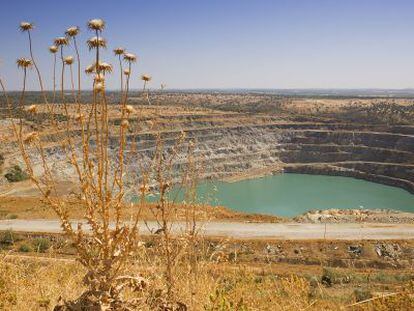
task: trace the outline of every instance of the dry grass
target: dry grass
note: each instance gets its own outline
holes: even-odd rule
[[[400,306],[411,306],[413,299],[409,283],[413,270],[409,267],[371,268],[367,259],[371,258],[374,265],[379,259],[368,251],[375,246],[375,241],[365,243],[362,258],[353,258],[344,268],[324,266],[340,258],[353,257],[347,251],[350,242],[328,241],[329,247],[322,253],[324,241],[280,241],[275,243],[282,252],[279,256],[265,259],[266,241],[231,241],[215,239],[201,239],[193,253],[198,256],[197,273],[189,277],[192,268],[185,256],[174,266],[175,298],[187,306],[189,310],[292,310],[296,309],[321,310],[337,310],[342,308],[353,310],[410,310]],[[49,306],[55,305],[59,297],[68,300],[78,297],[85,288],[82,281],[85,269],[75,261],[73,244],[63,239],[60,235],[50,235],[51,245],[45,253],[36,253],[34,249],[30,252],[17,253],[21,244],[32,245],[34,240],[48,236],[35,234],[31,237],[15,234],[16,242],[5,250],[0,261],[0,301],[4,301],[4,309],[9,310],[43,310],[40,305],[49,302]],[[144,244],[127,265],[128,273],[141,275],[147,279],[149,285],[144,291],[124,293],[127,298],[140,300],[140,310],[154,310],[155,301],[165,303],[166,284],[163,276],[165,269],[165,261],[160,254],[159,249],[162,245],[162,237],[155,235],[142,240]],[[383,297],[348,308],[344,307],[357,303],[369,297]],[[28,302],[26,293],[33,291],[32,299]],[[234,257],[234,247],[241,247],[240,252]],[[399,262],[405,262],[409,255],[400,258]],[[301,249],[302,255],[295,254],[296,249]],[[413,241],[406,245],[408,251]],[[177,239],[174,243],[181,243],[181,239]]]
[[[179,300],[185,302],[187,306],[192,306],[191,310],[292,310],[309,306],[313,302],[309,298],[309,282],[302,278],[294,277],[288,277],[280,280],[270,277],[258,277],[241,267],[235,270],[220,269],[214,264],[206,264],[200,266],[197,276],[197,283],[195,287],[189,284],[186,267],[181,267],[176,281],[179,288]],[[2,308],[6,310],[47,310],[58,302],[60,297],[69,300],[77,297],[82,293],[83,287],[82,282],[83,270],[79,263],[55,260],[41,262],[26,258],[9,262],[1,261],[0,266],[0,301],[2,301]],[[140,272],[153,284],[151,288],[141,293],[128,293],[128,296],[146,300],[143,310],[152,310],[151,303],[158,298],[156,294],[157,288],[162,288],[163,282],[159,276],[162,268],[158,265],[148,266],[144,270],[141,266],[133,265],[128,268],[132,272]]]
[[[345,284],[326,287],[320,282],[322,268],[306,269],[309,274],[305,274],[305,266],[273,265],[243,265],[227,263],[201,262],[198,271],[196,284],[190,284],[187,267],[183,265],[178,268],[176,283],[179,290],[177,298],[184,303],[192,310],[215,310],[219,311],[242,310],[360,310],[410,310],[413,306],[412,288],[408,285],[405,290],[398,285],[392,286],[388,285],[388,292],[375,292],[373,285],[369,288],[377,299],[347,308],[344,307],[357,303],[354,289],[361,288],[354,284],[349,285]],[[0,262],[0,310],[49,310],[62,298],[68,300],[78,297],[84,289],[82,281],[84,270],[77,262],[53,258],[41,259],[34,257],[3,257]],[[148,259],[144,264],[135,263],[127,267],[132,272],[141,272],[153,285],[142,292],[128,292],[126,296],[144,301],[140,310],[154,310],[152,303],[157,299],[162,299],[161,292],[164,287],[162,276],[162,266]]]

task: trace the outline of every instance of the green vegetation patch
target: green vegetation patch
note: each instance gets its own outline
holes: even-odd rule
[[[50,247],[50,240],[46,238],[35,238],[33,241],[33,246],[34,250],[40,253],[43,253],[47,251]]]
[[[4,175],[6,179],[10,182],[17,182],[22,181],[28,179],[28,177],[27,173],[22,170],[19,165],[15,165],[10,169],[9,169],[8,173],[7,173]]]

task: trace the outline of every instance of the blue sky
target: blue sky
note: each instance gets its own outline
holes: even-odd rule
[[[152,87],[157,88],[162,81],[170,88],[401,88],[414,87],[414,1],[392,0],[176,0],[133,0],[113,1],[76,0],[66,1],[48,0],[36,1],[30,0],[8,1],[1,2],[0,25],[0,75],[5,78],[8,89],[20,89],[22,75],[16,70],[15,61],[17,57],[28,56],[26,36],[18,31],[19,22],[25,20],[34,22],[37,26],[33,34],[35,54],[46,81],[51,81],[51,55],[46,51],[54,37],[61,35],[68,26],[78,25],[83,29],[81,34],[83,67],[89,64],[92,59],[84,43],[92,34],[85,29],[86,21],[91,18],[102,18],[108,23],[104,35],[110,46],[103,56],[106,61],[117,64],[111,52],[113,47],[123,46],[139,56],[132,84],[133,88],[142,87],[137,75],[146,72],[153,76]],[[118,88],[117,71],[108,82],[110,88]],[[72,55],[73,51],[69,48],[65,54]],[[30,82],[31,89],[35,89],[35,83]],[[30,76],[35,81],[34,71]]]

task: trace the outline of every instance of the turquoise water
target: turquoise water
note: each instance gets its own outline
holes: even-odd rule
[[[407,211],[414,211],[414,195],[402,189],[348,177],[295,174],[281,174],[271,176],[232,183],[214,182],[200,184],[198,188],[199,199],[210,204],[225,206],[238,211],[286,216],[294,216],[313,209],[328,209],[335,208],[339,209],[364,208],[371,209],[378,208],[393,209]]]

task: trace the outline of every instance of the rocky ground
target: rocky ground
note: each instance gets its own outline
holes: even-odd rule
[[[213,261],[222,262],[266,264],[273,263],[281,263],[299,265],[316,266],[351,268],[399,269],[410,269],[414,260],[414,240],[367,240],[355,241],[322,239],[318,240],[271,240],[255,239],[245,240],[204,237],[197,245],[206,252],[205,256]],[[72,244],[59,234],[53,233],[41,233],[7,232],[0,234],[0,248],[18,252],[22,245],[29,245],[34,240],[46,238],[49,242],[48,247],[55,256],[69,256],[74,255],[75,251]],[[156,251],[158,240],[157,235],[141,237],[145,243],[148,252]],[[13,234],[14,241],[7,240],[7,236]],[[48,252],[47,248],[42,252]]]
[[[355,209],[344,210],[334,209],[330,209],[328,210],[315,210],[309,211],[301,215],[294,217],[293,220],[302,223],[414,223],[414,213],[398,211],[378,209],[379,210]]]

